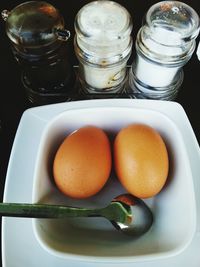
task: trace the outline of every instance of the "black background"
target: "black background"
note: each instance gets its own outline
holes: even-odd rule
[[[20,70],[12,55],[9,44],[9,41],[6,35],[5,28],[5,22],[0,18],[0,119],[1,123],[0,138],[0,195],[2,201],[3,195],[4,185],[10,153],[18,124],[22,114],[27,108],[31,107],[31,105],[27,100],[25,92],[20,79]],[[200,85],[200,63],[197,58],[195,49],[195,52],[189,62],[184,67],[184,80],[177,98],[176,101],[182,105],[188,116],[198,140],[200,142],[200,103],[199,99]],[[76,14],[81,7],[91,1],[81,0],[66,1],[62,0],[49,0],[48,2],[55,6],[58,10],[59,9],[65,20],[66,28],[70,30],[71,34],[71,38],[69,42],[71,56],[72,56],[72,65],[79,65],[74,54],[73,46],[74,28],[74,19]],[[158,1],[142,0],[121,0],[119,1],[115,1],[123,5],[131,14],[133,22],[133,32],[132,30],[133,41],[135,41],[136,34],[141,26],[142,20],[146,12],[151,5],[156,3]],[[14,0],[12,1],[0,0],[0,11],[5,9],[10,10],[24,1]],[[197,0],[188,0],[184,2],[191,6],[200,14],[200,2]],[[128,63],[131,64],[135,53],[135,49],[133,46],[133,51]],[[199,36],[196,41],[199,42]]]

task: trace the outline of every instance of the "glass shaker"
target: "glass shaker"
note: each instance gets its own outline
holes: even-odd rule
[[[163,1],[152,5],[146,14],[144,23],[137,35],[136,44],[136,50],[137,54],[129,74],[130,93],[136,98],[145,98],[167,100],[174,100],[176,97],[183,80],[183,71],[182,67],[189,61],[194,51],[196,44],[195,40],[199,33],[199,18],[194,9],[184,3],[177,1]]]
[[[79,61],[79,68],[78,75],[81,86],[82,94],[92,94],[101,96],[105,94],[116,94],[122,92],[124,89],[127,78],[126,65],[131,53],[132,45],[131,30],[132,32],[132,21],[130,15],[126,9],[118,3],[111,1],[102,0],[100,1],[93,1],[81,8],[77,14],[75,20],[75,29],[76,33],[74,41],[74,46],[76,55]]]
[[[39,104],[43,104],[64,101],[68,99],[69,90],[72,86],[73,80],[73,73],[71,65],[69,61],[67,42],[66,42],[70,36],[70,32],[65,29],[63,18],[58,10],[47,2],[39,1],[31,1],[20,4],[10,11],[6,10],[2,11],[2,16],[6,23],[6,32],[11,44],[12,51],[22,70],[22,82],[26,90],[29,99],[32,103]]]

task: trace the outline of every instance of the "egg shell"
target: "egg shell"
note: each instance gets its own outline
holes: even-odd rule
[[[58,149],[55,156],[53,164],[53,174],[55,182],[60,191],[70,197],[79,199],[86,198],[94,195],[102,189],[109,177],[111,169],[111,153],[110,142],[105,132],[100,128],[92,126],[86,126],[79,129],[68,136],[65,139]]]
[[[115,171],[118,178],[121,183],[127,191],[137,197],[142,198],[147,198],[152,197],[159,193],[165,184],[167,179],[169,168],[169,161],[167,149],[164,141],[160,134],[156,130],[149,126],[144,124],[132,124],[120,130],[116,137],[114,141],[114,161]]]

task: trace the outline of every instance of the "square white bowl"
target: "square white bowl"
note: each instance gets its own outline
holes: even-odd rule
[[[115,177],[111,177],[103,190],[93,197],[85,200],[74,200],[66,197],[59,192],[52,181],[52,166],[53,158],[58,147],[64,138],[73,131],[85,125],[95,125],[105,130],[112,139],[121,128],[132,123],[145,123],[156,129],[161,135],[166,143],[169,154],[170,164],[170,170],[167,183],[163,190],[155,197],[145,201],[152,211],[154,216],[154,222],[152,228],[144,235],[136,240],[117,232],[109,222],[102,218],[84,218],[63,220],[53,219],[34,219],[33,224],[34,232],[37,239],[43,248],[54,255],[68,259],[73,259],[85,261],[102,262],[132,262],[158,259],[176,255],[184,250],[190,243],[194,234],[196,226],[196,212],[193,183],[189,160],[187,155],[185,146],[180,131],[172,120],[160,112],[149,109],[144,107],[140,108],[115,106],[109,107],[110,106],[97,107],[93,106],[86,108],[79,108],[68,110],[59,114],[49,121],[44,130],[39,147],[35,168],[33,191],[33,202],[60,204],[65,204],[70,206],[91,207],[101,207],[106,206],[116,195],[126,192]]]

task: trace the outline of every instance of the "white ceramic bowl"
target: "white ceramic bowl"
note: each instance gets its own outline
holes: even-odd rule
[[[93,106],[86,108],[78,108],[66,111],[53,118],[47,125],[43,133],[41,140],[35,168],[33,191],[33,203],[37,202],[59,204],[64,204],[72,206],[89,207],[102,207],[107,205],[111,201],[113,197],[125,192],[116,177],[111,177],[103,190],[93,197],[85,200],[73,200],[62,195],[57,189],[52,181],[52,163],[55,152],[62,141],[67,135],[76,129],[86,125],[95,125],[105,130],[111,138],[123,127],[131,123],[144,123],[149,125],[156,129],[162,136],[165,141],[169,153],[170,163],[170,170],[167,184],[161,192],[156,197],[145,200],[153,212],[154,218],[154,222],[152,228],[144,235],[136,240],[126,236],[114,229],[110,222],[102,218],[84,218],[63,220],[53,219],[33,219],[33,226],[35,235],[40,244],[49,252],[59,257],[98,262],[131,262],[157,259],[172,256],[181,252],[187,247],[192,239],[196,225],[196,212],[192,177],[189,161],[181,134],[179,130],[172,120],[160,112],[148,109],[144,107],[140,108],[115,106],[110,107],[106,105],[102,107],[95,107]]]

